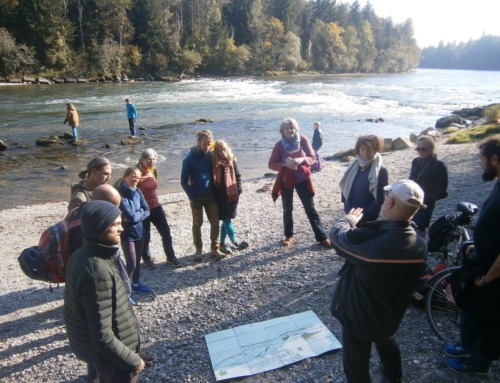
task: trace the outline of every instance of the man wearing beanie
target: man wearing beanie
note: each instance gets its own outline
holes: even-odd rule
[[[92,201],[82,207],[80,215],[84,239],[82,247],[74,252],[68,262],[66,274],[66,285],[64,295],[64,318],[70,346],[77,358],[87,363],[89,372],[96,371],[97,377],[94,372],[89,374],[89,382],[109,382],[132,383],[137,382],[139,374],[145,367],[144,362],[138,354],[140,342],[139,337],[139,325],[129,301],[128,294],[119,270],[116,255],[119,249],[121,231],[121,209],[106,201]]]
[[[361,208],[352,208],[345,217],[334,224],[330,232],[330,238],[338,255],[346,260],[336,287],[330,313],[342,324],[343,364],[347,383],[367,383],[371,381],[369,371],[371,344],[374,343],[380,358],[380,367],[384,383],[402,383],[402,370],[400,350],[394,336],[410,302],[411,296],[425,267],[427,249],[425,240],[416,232],[414,223],[409,221],[420,208],[427,208],[423,203],[424,193],[418,184],[409,180],[401,180],[384,188],[386,195],[381,208],[380,218],[375,221],[369,221],[357,227],[363,213]]]

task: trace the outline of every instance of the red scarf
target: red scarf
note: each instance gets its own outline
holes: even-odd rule
[[[228,202],[232,202],[237,201],[239,196],[237,186],[235,172],[232,163],[226,159],[221,161],[216,165],[215,165],[213,170],[214,186],[220,188],[224,178]],[[223,177],[222,171],[224,171],[224,175]]]

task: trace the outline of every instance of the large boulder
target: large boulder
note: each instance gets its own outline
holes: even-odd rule
[[[8,145],[1,140],[0,141],[0,151],[4,151],[8,149]]]
[[[63,142],[56,136],[51,136],[44,138],[40,138],[36,140],[36,144],[37,146],[48,147],[53,147],[61,145],[63,145]]]
[[[398,150],[407,149],[411,147],[412,145],[409,139],[401,137],[397,137],[399,138],[394,139],[392,143],[392,150]]]
[[[130,136],[125,139],[121,140],[121,145],[130,145],[142,142],[138,136]]]
[[[435,124],[435,128],[440,129],[447,128],[452,124],[467,125],[467,121],[461,118],[460,116],[456,115],[451,115],[449,116],[443,117],[437,120]]]
[[[382,151],[387,152],[387,151],[391,151],[393,148],[393,139],[391,138],[384,138],[383,141],[383,147]]]

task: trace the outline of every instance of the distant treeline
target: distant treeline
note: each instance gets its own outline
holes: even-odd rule
[[[92,76],[119,77],[125,74],[129,77],[162,76],[189,74],[243,75],[285,71],[290,72],[317,71],[327,73],[386,73],[407,71],[418,67],[421,52],[415,41],[412,19],[396,25],[390,18],[378,17],[369,3],[362,8],[357,0],[351,4],[334,0],[47,0],[0,0],[0,75],[6,77],[25,74],[37,74],[45,76]]]
[[[451,69],[478,70],[489,70],[496,71],[500,70],[500,36],[489,36],[483,36],[477,40],[471,40],[466,43],[454,43],[446,44],[440,43],[438,47],[423,48],[420,66],[422,68]]]

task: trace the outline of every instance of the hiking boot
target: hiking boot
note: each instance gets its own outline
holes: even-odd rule
[[[149,259],[144,259],[143,262],[144,266],[149,269],[152,270],[156,268],[156,264],[154,262],[151,258],[147,258]]]
[[[216,249],[212,249],[210,253],[210,255],[214,258],[219,261],[226,257],[226,255],[218,251],[220,250]]]
[[[452,358],[462,358],[467,357],[471,355],[471,352],[468,351],[464,349],[461,345],[457,345],[445,344],[443,347],[443,353]]]
[[[247,248],[248,248],[249,244],[247,242],[243,241],[239,243],[238,242],[234,242],[232,243],[235,249],[238,250],[243,250]]]
[[[201,262],[202,260],[202,249],[196,249],[195,253],[194,254],[194,261],[197,262]]]
[[[149,294],[152,293],[152,290],[148,287],[140,283],[136,284],[133,284],[132,287],[132,291],[135,293],[145,294]]]
[[[174,256],[170,256],[172,257],[167,257],[167,264],[170,264],[177,268],[182,266],[181,262]]]
[[[283,240],[283,245],[284,247],[288,247],[292,245],[293,241],[293,237],[288,237]]]
[[[321,241],[320,240],[319,244],[324,247],[327,248],[332,248],[332,244],[330,240],[329,239],[325,239]]]
[[[467,360],[451,358],[452,359],[448,359],[447,364],[448,368],[453,371],[462,374],[472,375],[485,376],[489,373],[489,368],[483,369],[479,369],[471,365]]]
[[[221,252],[228,255],[232,254],[232,251],[230,247],[223,243],[219,246],[220,253]]]

